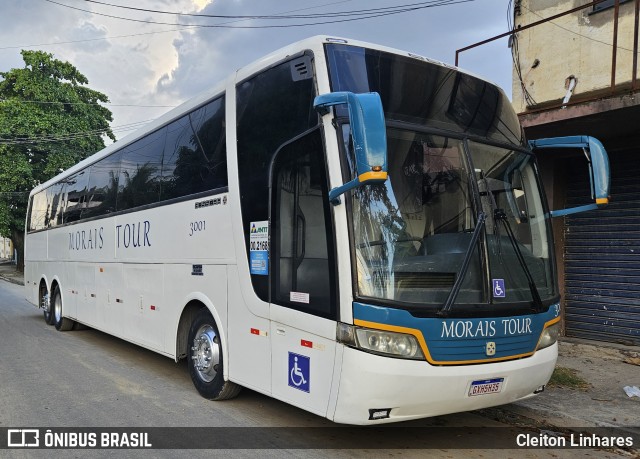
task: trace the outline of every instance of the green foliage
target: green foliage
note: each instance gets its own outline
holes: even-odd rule
[[[0,73],[0,235],[12,236],[16,231],[23,232],[28,194],[33,187],[48,180],[59,173],[104,147],[103,134],[116,140],[109,126],[112,116],[110,110],[98,104],[108,102],[107,96],[86,86],[89,80],[71,64],[55,59],[48,52],[22,50],[22,56],[26,67]]]

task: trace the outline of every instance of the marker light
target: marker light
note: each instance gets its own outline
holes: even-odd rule
[[[337,341],[349,346],[368,352],[381,355],[408,359],[423,360],[424,356],[415,336],[408,334],[358,327],[342,323],[338,323],[337,330]]]
[[[542,333],[539,340],[537,350],[540,350],[550,346],[557,342],[558,337],[560,332],[560,322],[559,322],[545,328]]]

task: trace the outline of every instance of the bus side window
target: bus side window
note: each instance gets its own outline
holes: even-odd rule
[[[92,165],[90,171],[86,207],[82,214],[82,218],[86,218],[108,214],[116,211],[116,202],[120,162],[122,154],[118,151]]]
[[[63,218],[64,223],[76,221],[80,219],[81,213],[85,205],[85,201],[87,189],[88,175],[88,171],[86,169],[70,177],[66,181],[66,190],[65,188],[66,201],[64,209]]]
[[[123,152],[118,181],[117,210],[125,210],[148,204],[152,204],[158,202],[160,198],[160,184],[161,164],[167,128],[163,128],[129,145]]]
[[[28,231],[34,231],[41,230],[46,228],[45,223],[47,216],[47,207],[46,190],[43,190],[34,195],[31,201],[29,213],[29,224]]]
[[[335,318],[334,275],[331,244],[332,240],[326,175],[323,160],[323,145],[317,130],[285,146],[278,152],[274,162],[272,180],[273,200],[272,228],[275,234],[272,240],[273,268],[273,302],[282,305],[330,318]]]
[[[269,217],[269,170],[273,157],[281,146],[319,124],[319,117],[313,106],[313,101],[316,94],[312,68],[313,55],[309,51],[302,56],[269,68],[242,82],[237,85],[237,148],[241,205],[247,255],[249,259],[249,240],[247,236],[252,222],[266,221]],[[251,278],[255,294],[264,301],[269,302],[269,276],[253,274]],[[295,77],[292,68],[306,60],[304,66],[307,70],[306,77]]]
[[[162,163],[161,192],[161,201],[228,186],[225,132],[225,99],[223,95],[191,113],[180,118],[168,125],[167,133]]]
[[[51,186],[47,191],[47,198],[49,205],[49,226],[54,227],[62,224],[63,198],[63,193],[64,183],[58,183]]]

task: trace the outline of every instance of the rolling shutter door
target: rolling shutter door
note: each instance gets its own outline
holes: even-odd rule
[[[566,217],[565,264],[566,335],[575,337],[628,344],[640,344],[640,158],[637,152],[616,153],[610,156],[612,181],[611,202],[607,208],[573,215]],[[585,169],[572,171],[567,184],[567,207],[589,203],[589,185]]]

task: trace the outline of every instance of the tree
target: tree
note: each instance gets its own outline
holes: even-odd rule
[[[26,67],[0,72],[0,163],[0,234],[11,238],[18,252],[18,269],[23,268],[24,227],[29,190],[42,183],[104,147],[103,134],[115,141],[115,137],[109,126],[112,116],[111,111],[99,104],[108,102],[108,96],[87,87],[88,79],[71,64],[55,59],[48,52],[22,50],[22,56]]]

